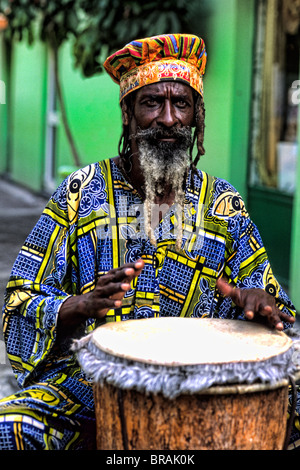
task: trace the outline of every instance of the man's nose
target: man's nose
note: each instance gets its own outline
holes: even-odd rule
[[[157,123],[160,125],[167,127],[171,127],[178,123],[178,121],[174,107],[170,101],[166,100],[157,119]]]

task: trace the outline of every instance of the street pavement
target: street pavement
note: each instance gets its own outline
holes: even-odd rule
[[[1,196],[0,211],[0,286],[1,311],[2,311],[5,288],[8,279],[14,262],[23,243],[38,219],[47,201],[44,197],[33,194],[29,191],[0,178],[0,192]],[[15,378],[12,373],[11,367],[5,352],[5,346],[2,333],[2,328],[0,328],[0,399],[11,394],[18,389]]]

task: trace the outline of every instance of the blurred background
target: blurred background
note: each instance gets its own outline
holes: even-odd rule
[[[204,85],[204,97],[206,109],[205,153],[198,168],[230,181],[242,195],[252,218],[259,228],[277,279],[288,292],[300,313],[300,170],[298,159],[300,82],[299,69],[299,44],[300,0],[172,0],[157,1],[83,0],[43,1],[0,0],[0,189],[1,193],[0,258],[1,295],[15,256],[49,196],[66,175],[78,167],[117,155],[121,129],[118,86],[103,72],[102,63],[108,55],[134,39],[157,34],[185,32],[201,36],[206,44],[208,59]],[[1,341],[0,365],[6,362]]]

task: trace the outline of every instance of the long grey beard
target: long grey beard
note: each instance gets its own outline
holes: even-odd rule
[[[179,249],[182,243],[183,222],[182,218],[183,214],[184,200],[184,182],[190,163],[188,152],[191,142],[191,128],[185,127],[167,132],[156,129],[139,130],[135,136],[138,144],[140,164],[145,180],[145,206],[144,210],[145,228],[146,233],[149,237],[152,244],[156,245],[153,222],[158,220],[157,214],[153,214],[153,210],[157,210],[157,206],[154,204],[155,196],[162,196],[167,186],[171,188],[175,194],[175,204],[178,224],[176,228],[177,232],[176,247]],[[157,140],[161,135],[165,136],[177,136],[177,143],[163,142]]]

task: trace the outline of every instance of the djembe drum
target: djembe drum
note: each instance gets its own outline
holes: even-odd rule
[[[283,333],[251,322],[234,320],[182,318],[165,318],[134,320],[105,324],[86,337],[76,343],[75,348],[81,366],[92,378],[94,385],[97,431],[97,449],[185,450],[190,449],[214,450],[235,449],[282,449],[286,435],[289,376],[293,373],[292,354],[292,340]]]

